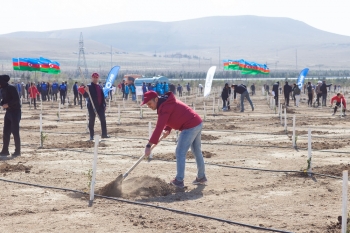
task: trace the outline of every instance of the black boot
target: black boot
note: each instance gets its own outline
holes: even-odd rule
[[[13,157],[21,156],[21,152],[19,150],[15,150],[16,151],[12,154],[12,158]]]
[[[6,156],[10,155],[9,151],[8,150],[6,151],[2,150],[0,153],[0,156]]]

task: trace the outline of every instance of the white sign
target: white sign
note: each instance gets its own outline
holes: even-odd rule
[[[142,86],[136,86],[136,95],[143,95],[143,93]]]
[[[204,92],[204,97],[206,97],[210,94],[212,85],[213,78],[215,74],[216,68],[216,66],[211,66],[213,67],[210,67],[207,73]]]

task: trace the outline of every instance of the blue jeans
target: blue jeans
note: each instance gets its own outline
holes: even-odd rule
[[[246,91],[242,93],[241,96],[241,112],[244,112],[244,98],[246,98],[250,104],[253,110],[254,108],[254,107],[249,95],[248,91]]]
[[[132,93],[132,101],[136,101],[136,93]]]
[[[204,161],[201,149],[201,134],[203,123],[200,123],[198,126],[188,129],[183,130],[180,134],[178,139],[178,143],[176,148],[176,152],[177,170],[176,180],[180,181],[184,181],[185,172],[186,154],[191,146],[191,150],[195,157],[198,171],[197,176],[198,179],[205,177],[205,168]]]

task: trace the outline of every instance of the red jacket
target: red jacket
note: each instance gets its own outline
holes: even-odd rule
[[[37,97],[38,94],[39,96],[39,93],[35,85],[29,87],[30,98],[34,98],[33,99]]]
[[[345,96],[339,97],[337,95],[333,97],[332,96],[331,103],[332,105],[334,101],[338,102],[338,103],[342,102],[342,103],[345,109],[346,107],[346,101],[344,97]]]
[[[177,100],[172,92],[169,92],[165,94],[168,95],[168,99],[160,105],[158,111],[157,109],[158,117],[156,127],[149,141],[153,144],[157,144],[160,136],[163,130],[171,131],[171,129],[181,130],[189,129],[197,126],[203,121],[200,117],[195,111],[185,104],[179,100]]]

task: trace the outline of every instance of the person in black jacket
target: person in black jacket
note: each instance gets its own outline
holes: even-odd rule
[[[106,119],[105,115],[106,105],[102,86],[98,84],[99,77],[99,73],[93,73],[92,76],[92,80],[91,84],[88,84],[83,90],[86,92],[82,93],[85,98],[88,98],[87,103],[88,110],[89,114],[89,122],[90,140],[94,140],[94,128],[96,113],[95,115],[94,108],[95,108],[101,123],[102,136],[100,137],[105,138],[111,138],[107,134]],[[91,99],[90,98],[88,93],[90,93]]]
[[[285,101],[285,106],[289,106],[290,93],[292,92],[292,88],[288,83],[286,80],[284,87],[283,86],[283,90]]]
[[[325,80],[323,80],[322,84],[320,88],[320,89],[322,93],[322,106],[326,106],[327,92],[327,87],[330,87],[332,84],[327,85]]]
[[[79,106],[79,101],[78,86],[78,82],[75,82],[75,84],[73,86],[74,102],[74,106],[75,105],[78,103]]]
[[[274,93],[274,97],[276,106],[278,106],[278,102],[279,98],[278,99],[279,93],[279,82],[275,82],[277,83],[273,84],[272,90]]]
[[[15,151],[11,156],[19,156],[21,155],[19,127],[20,122],[21,118],[21,106],[20,101],[16,87],[8,84],[10,77],[7,75],[0,75],[0,83],[1,93],[3,98],[0,104],[6,111],[4,118],[3,139],[3,146],[1,151],[0,156],[5,156],[10,155],[9,150],[9,146],[11,133],[13,134],[15,145]]]
[[[221,109],[225,110],[229,110],[230,109],[229,102],[229,97],[231,93],[231,90],[228,83],[226,83],[222,91],[221,97],[222,97],[223,104],[223,108]]]
[[[249,94],[245,85],[241,84],[242,85],[236,85],[235,84],[231,85],[231,88],[234,89],[234,102],[236,99],[236,93],[242,94],[241,95],[241,112],[244,112],[244,98],[246,98],[250,104],[252,109],[252,111],[254,111],[254,107],[249,95]]]

